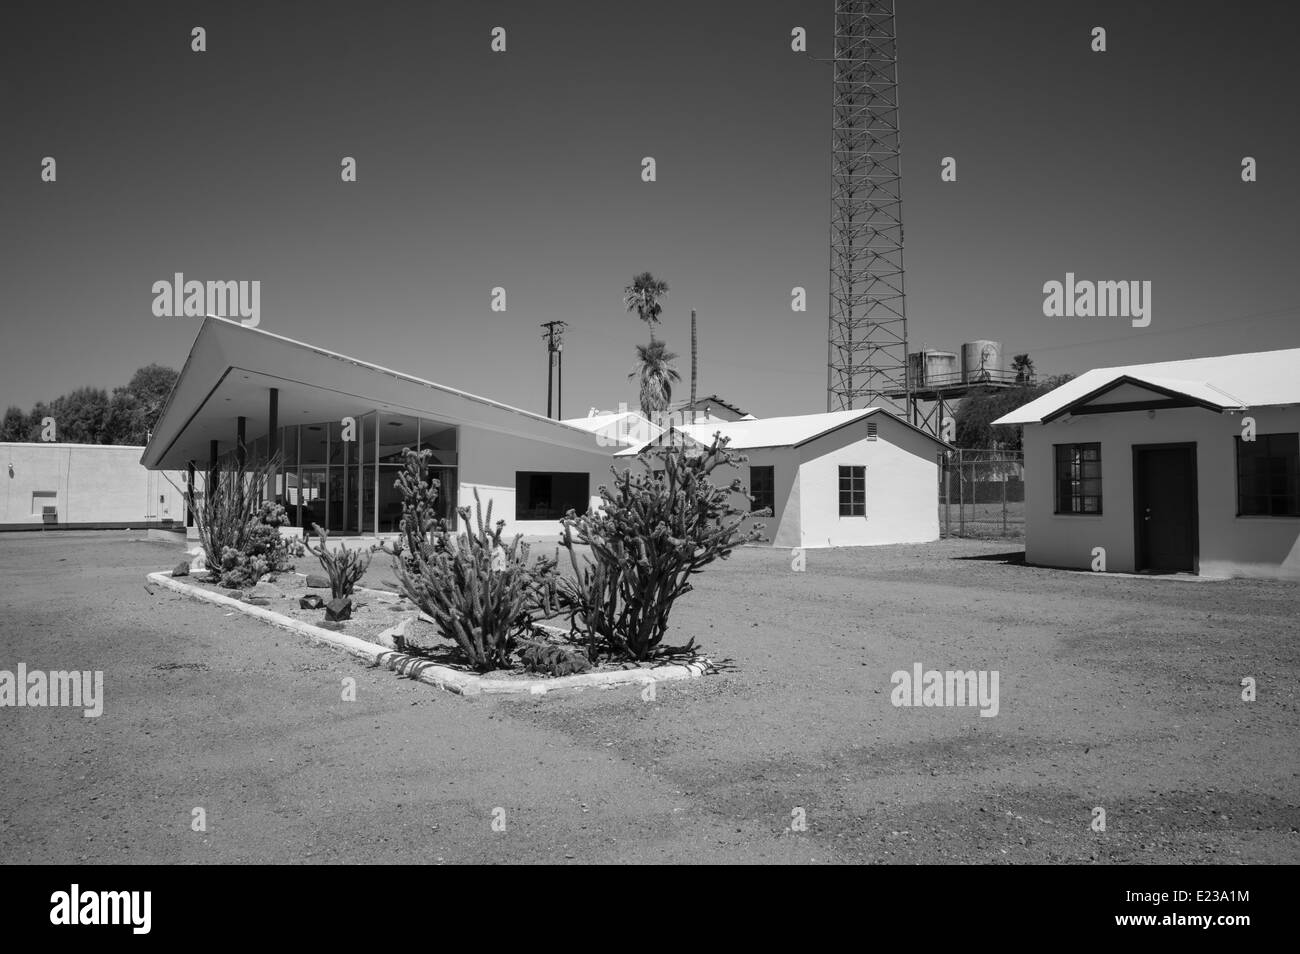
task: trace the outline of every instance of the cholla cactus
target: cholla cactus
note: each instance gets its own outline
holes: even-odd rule
[[[490,502],[485,515],[475,489],[474,524],[468,506],[458,511],[467,529],[457,536],[443,526],[433,532],[430,541],[407,554],[410,561],[394,560],[394,568],[405,595],[436,621],[442,636],[455,641],[475,670],[484,671],[507,667],[514,640],[537,621],[557,614],[554,603],[556,559],[540,558],[530,564],[530,549],[518,534],[508,543],[503,542],[504,519],[492,524]]]
[[[401,534],[389,545],[378,548],[403,562],[408,570],[417,571],[420,557],[427,559],[439,531],[444,529],[444,522],[437,515],[437,503],[440,491],[440,482],[436,479],[425,480],[431,450],[425,449],[415,451],[407,447],[403,450],[404,466],[393,486],[401,493],[403,514],[399,527]]]
[[[583,516],[571,514],[563,519],[563,542],[575,573],[561,582],[562,597],[567,606],[574,632],[584,638],[592,662],[603,645],[619,657],[642,661],[652,658],[666,631],[674,600],[693,589],[688,579],[714,560],[728,557],[735,546],[763,539],[763,524],[744,525],[753,514],[732,505],[732,494],[747,495],[738,478],[725,486],[714,485],[708,478],[717,467],[741,464],[747,459],[726,450],[726,439],[716,437],[710,447],[665,445],[648,452],[659,475],[615,471],[614,490],[601,486],[602,507]],[[580,562],[574,546],[589,546],[592,560]]]

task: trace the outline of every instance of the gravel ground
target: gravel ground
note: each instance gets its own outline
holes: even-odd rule
[[[1019,566],[1007,544],[955,540],[922,546],[808,552],[806,573],[791,572],[789,552],[747,548],[701,575],[674,615],[674,643],[694,635],[727,672],[686,683],[660,684],[650,702],[635,687],[529,699],[464,699],[370,668],[246,617],[143,586],[144,573],[175,565],[179,549],[108,532],[0,536],[4,621],[0,669],[103,669],[106,711],[96,720],[69,709],[0,709],[0,860],[7,862],[1080,862],[1300,862],[1300,639],[1300,587],[1263,581],[1204,582],[1108,577]],[[983,719],[974,708],[895,708],[890,674],[919,662],[926,668],[1000,671],[1000,713]],[[1258,700],[1241,701],[1241,677],[1257,679]],[[1095,806],[1106,809],[1106,832],[1089,830]],[[190,830],[195,807],[206,811],[207,832]],[[356,680],[356,702],[341,701],[343,679]],[[505,832],[491,827],[496,808],[504,809]]]

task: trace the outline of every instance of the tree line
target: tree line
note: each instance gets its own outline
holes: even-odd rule
[[[178,376],[176,370],[157,364],[151,364],[137,370],[127,385],[114,388],[111,394],[103,388],[87,387],[78,388],[50,402],[38,402],[28,413],[16,406],[8,407],[0,424],[0,442],[38,442],[45,439],[45,419],[53,418],[55,442],[68,443],[142,445],[147,443],[151,430],[159,418]]]

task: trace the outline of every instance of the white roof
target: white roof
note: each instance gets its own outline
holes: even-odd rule
[[[1226,410],[1275,405],[1300,404],[1300,348],[1230,355],[1091,370],[996,420],[993,424],[1018,424],[1039,423],[1091,395],[1127,378],[1138,384],[1148,384],[1157,389],[1183,395],[1200,403]]]
[[[675,426],[670,430],[705,444],[711,443],[714,434],[720,433],[729,439],[728,449],[735,450],[776,447],[797,446],[851,423],[875,415],[889,418],[906,427],[911,428],[942,444],[938,439],[912,425],[885,408],[870,407],[853,410],[760,419],[728,421],[717,419],[699,423]],[[643,444],[619,452],[617,456],[629,456],[639,453],[647,445]]]

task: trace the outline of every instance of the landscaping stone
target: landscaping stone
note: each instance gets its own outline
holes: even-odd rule
[[[256,584],[249,592],[251,596],[265,598],[269,600],[282,598],[285,594],[278,587],[264,579]]]
[[[242,600],[245,594],[241,589],[227,589],[224,594],[235,599]]]
[[[350,618],[352,609],[352,598],[344,597],[332,600],[325,604],[326,616],[326,620],[332,622],[341,622]]]
[[[414,617],[406,617],[397,624],[382,631],[376,637],[376,642],[383,647],[405,652],[407,631]]]
[[[340,631],[344,628],[342,622],[326,621],[316,624],[324,628],[333,631]]]
[[[301,609],[312,609],[310,610],[320,609],[325,605],[323,600],[318,594],[309,594],[299,599],[299,605]]]
[[[190,571],[190,566],[188,562],[181,562],[176,566],[172,572],[172,577],[179,577],[188,576]]]
[[[242,602],[252,605],[263,606],[270,606],[273,601],[265,597],[251,595],[243,597]]]
[[[306,586],[309,588],[319,588],[330,589],[330,582],[327,576],[319,574],[308,574],[306,580]]]

